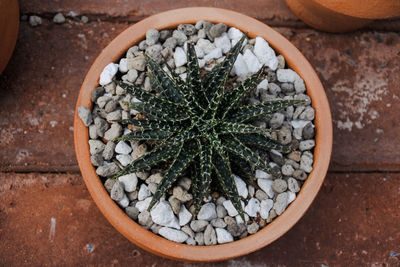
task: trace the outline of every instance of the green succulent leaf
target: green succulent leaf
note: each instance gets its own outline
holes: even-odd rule
[[[269,138],[262,134],[256,133],[252,133],[248,134],[235,134],[235,138],[236,137],[244,144],[259,148],[266,149],[264,150],[269,150],[273,149],[284,153],[288,153],[291,151],[291,147],[286,145],[280,144],[280,143]]]

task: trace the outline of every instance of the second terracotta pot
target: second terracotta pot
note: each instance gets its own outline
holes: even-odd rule
[[[321,83],[312,67],[300,51],[281,35],[266,25],[254,19],[239,13],[223,9],[209,8],[186,8],[164,12],[145,19],[131,26],[114,39],[100,54],[91,67],[84,81],[77,101],[74,122],[74,137],[76,153],[81,172],[87,187],[96,204],[111,224],[128,239],[142,248],[158,255],[173,259],[200,262],[207,262],[224,260],[248,254],[269,244],[287,232],[303,215],[309,207],[316,196],[324,180],[330,160],[332,145],[332,125],[329,105]],[[216,23],[224,23],[248,33],[251,38],[261,35],[277,52],[285,57],[287,64],[303,78],[307,87],[307,94],[312,98],[312,105],[316,112],[315,120],[316,132],[316,144],[314,152],[314,163],[313,170],[302,187],[295,201],[290,204],[286,211],[271,223],[255,234],[231,243],[212,246],[193,246],[172,242],[144,229],[126,215],[110,197],[91,163],[88,141],[89,137],[88,130],[79,118],[77,110],[80,105],[91,109],[91,91],[98,86],[100,74],[105,66],[111,62],[115,62],[132,46],[144,39],[146,31],[152,28],[160,30],[174,28],[183,23],[195,23],[199,20],[204,20]]]

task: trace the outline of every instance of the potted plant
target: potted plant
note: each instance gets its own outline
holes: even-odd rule
[[[0,75],[5,68],[13,52],[16,42],[18,36],[19,22],[19,8],[17,0],[0,0],[0,35],[2,39],[0,43]]]
[[[307,24],[312,27],[322,31],[338,33],[352,31],[364,27],[370,23],[375,19],[383,19],[395,17],[400,15],[400,2],[396,0],[368,1],[362,0],[337,0],[333,1],[329,0],[286,0],[287,4],[294,14]]]
[[[188,8],[169,11],[148,18],[132,26],[119,35],[102,52],[91,67],[82,86],[76,108],[74,127],[75,147],[79,165],[88,189],[99,208],[114,227],[135,244],[155,254],[184,261],[220,261],[252,252],[272,242],[289,230],[300,218],[310,205],[321,186],[328,168],[332,145],[332,123],[328,104],[324,90],[316,74],[304,56],[288,41],[272,29],[258,21],[239,13],[215,8]],[[114,92],[117,90],[122,94],[128,90],[139,99],[133,101],[132,109],[136,115],[135,120],[128,118],[128,122],[133,126],[131,134],[128,133],[118,140],[128,139],[129,136],[134,139],[160,140],[165,143],[150,143],[149,146],[157,146],[146,154],[140,156],[116,176],[129,175],[132,171],[137,171],[135,164],[144,158],[147,160],[141,162],[148,167],[149,159],[153,156],[166,159],[172,158],[165,166],[164,180],[158,179],[158,186],[153,192],[153,197],[148,197],[150,184],[141,183],[146,188],[142,192],[147,198],[134,201],[137,208],[140,203],[143,215],[146,209],[150,210],[152,205],[161,205],[156,203],[189,162],[198,157],[199,162],[204,162],[199,155],[201,151],[197,150],[199,146],[204,152],[208,145],[215,141],[215,149],[220,141],[214,139],[208,134],[192,143],[180,142],[187,132],[191,134],[192,124],[205,131],[220,131],[219,134],[223,134],[221,128],[216,129],[215,127],[221,127],[224,115],[214,124],[210,118],[214,118],[212,114],[219,111],[209,104],[217,101],[217,98],[204,99],[208,104],[201,106],[195,101],[187,103],[174,90],[179,87],[182,93],[202,76],[203,84],[210,84],[216,76],[205,76],[199,74],[198,66],[190,67],[190,65],[197,65],[196,48],[190,42],[185,45],[188,52],[186,77],[180,77],[167,68],[162,69],[156,58],[141,56],[137,48],[132,48],[136,44],[143,45],[144,36],[147,35],[146,42],[154,44],[149,38],[154,32],[147,31],[154,28],[161,31],[164,29],[173,29],[180,25],[193,24],[201,20],[215,23],[223,23],[239,31],[248,32],[249,37],[258,37],[269,42],[276,52],[285,57],[287,65],[298,74],[288,70],[292,76],[304,81],[307,88],[307,93],[312,102],[312,107],[316,114],[314,121],[317,135],[315,136],[314,165],[296,198],[289,207],[270,223],[256,233],[233,242],[211,246],[192,246],[167,240],[166,238],[173,239],[171,236],[158,233],[166,239],[145,229],[146,223],[137,224],[118,205],[125,207],[129,201],[114,196],[120,193],[118,191],[119,182],[113,182],[111,197],[97,173],[102,176],[111,176],[119,172],[108,167],[114,163],[107,163],[109,174],[104,172],[104,167],[96,170],[92,164],[96,161],[91,153],[98,148],[94,143],[98,143],[103,150],[104,144],[93,142],[89,148],[89,133],[85,123],[89,126],[92,106],[92,97],[95,97],[98,92],[104,93],[103,89],[97,89],[100,76],[100,84],[110,84],[110,72],[114,78],[117,66],[112,62],[119,62],[125,72],[125,64],[120,57],[128,50],[140,58],[140,69],[144,70],[144,64],[147,63],[150,72],[148,76],[155,75],[156,80],[152,87],[158,88],[158,94],[152,94],[146,91],[146,82],[143,90],[132,85],[137,76],[129,81],[129,77],[120,77],[128,83],[119,82],[116,78],[114,88],[108,87],[109,90]],[[157,122],[157,127],[169,127],[169,121],[184,121],[187,113],[195,113],[197,108],[211,111],[211,117],[202,117],[200,112],[200,121],[194,122],[196,116],[193,116],[188,125],[171,122],[176,127],[174,137],[179,136],[181,138],[176,143],[179,144],[176,150],[174,144],[162,131],[158,131],[150,125],[149,119],[152,121],[161,117],[174,119],[166,119],[168,123]],[[227,78],[240,50],[243,48],[244,37],[234,42],[235,44],[225,58],[218,56],[222,65],[211,71],[211,66],[206,65],[211,73]],[[236,193],[229,194],[237,189],[234,187],[220,182],[222,189],[240,214],[235,219],[242,222],[248,219],[241,208]],[[219,154],[216,152],[217,158],[210,159],[218,176],[223,172],[229,172],[229,168],[224,168],[230,164],[224,158],[223,152]],[[258,67],[255,73],[241,84],[255,83],[262,70]],[[276,101],[274,103],[287,107],[301,102],[288,100]],[[200,168],[203,180],[206,181],[211,169],[204,165]],[[180,65],[178,55],[185,52],[175,48],[176,65]],[[116,136],[102,133],[104,141],[108,142]],[[206,194],[202,195],[202,191],[194,190],[193,193],[202,195],[207,203],[211,199]],[[131,149],[123,142],[117,150],[122,151],[124,147],[131,153]],[[201,199],[192,205],[194,208],[190,213],[196,214],[196,205],[201,205]],[[225,118],[239,118],[242,113],[234,113]],[[239,131],[253,130],[256,127],[249,125]],[[234,111],[239,105],[239,102],[230,102]],[[123,116],[107,117],[111,121],[118,120]],[[134,127],[141,126],[143,130],[148,126],[151,131],[142,131]],[[231,149],[234,151],[240,142],[232,143]],[[217,88],[223,92],[225,89],[219,86],[208,86],[208,88]],[[225,183],[232,182],[230,174],[226,176]],[[193,179],[185,179],[193,185],[197,183]],[[237,90],[231,89],[230,100]],[[163,144],[168,144],[169,149],[162,150]],[[224,127],[238,126],[226,123]],[[138,115],[136,109],[147,116]],[[147,181],[147,179],[157,179],[157,178],[140,177]],[[162,115],[153,111],[166,112]],[[209,121],[204,126],[201,121]],[[263,167],[268,170],[273,165]],[[117,129],[121,137],[121,128]],[[137,187],[137,178],[133,187]],[[219,230],[224,235],[227,231]],[[183,103],[182,113],[179,109]],[[118,203],[117,205],[112,199],[112,196]],[[240,80],[236,88],[240,88]],[[261,175],[269,175],[261,171]],[[148,91],[151,84],[147,83]],[[163,91],[173,90],[163,94]],[[229,140],[224,140],[225,146]],[[200,209],[198,218],[204,206]],[[161,229],[151,229],[159,232]],[[209,154],[202,154],[206,158]],[[182,189],[186,185],[178,186]],[[133,195],[132,199],[139,198]],[[123,163],[122,157],[119,163]],[[143,105],[146,101],[148,106]],[[103,112],[96,107],[97,111]],[[167,199],[162,202],[168,203]]]

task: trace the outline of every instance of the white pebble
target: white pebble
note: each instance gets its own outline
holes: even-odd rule
[[[276,70],[278,65],[278,60],[274,51],[265,40],[261,37],[256,37],[256,41],[254,47],[254,53],[257,57],[260,62],[266,66],[267,66],[272,70]]]
[[[259,200],[255,198],[251,198],[246,206],[244,210],[250,217],[256,217],[258,211],[259,212],[260,210],[260,204]]]
[[[208,54],[217,47],[208,40],[206,39],[199,39],[196,46],[202,50],[204,54]]]
[[[143,183],[140,187],[138,194],[138,200],[140,201],[145,199],[150,196],[151,196],[151,193],[147,186],[144,184]]]
[[[300,128],[304,128],[309,122],[310,121],[302,120],[292,120],[291,123],[294,129]]]
[[[243,33],[238,29],[234,27],[231,27],[228,31],[228,38],[232,40],[240,39],[243,35]]]
[[[127,142],[122,141],[118,142],[118,143],[115,148],[115,152],[121,154],[129,154],[132,150],[131,146],[126,143]]]
[[[291,191],[287,192],[288,196],[288,204],[289,204],[295,200],[296,198],[296,194],[293,192],[289,192]]]
[[[222,228],[217,228],[215,229],[217,236],[217,242],[220,244],[231,242],[233,242],[233,238],[231,234],[226,230]]]
[[[245,53],[244,51],[243,59],[245,62],[250,73],[254,73],[258,71],[262,66],[260,62],[259,62],[257,58],[250,49],[246,49]]]
[[[121,58],[120,62],[119,63],[119,70],[121,73],[125,73],[128,72],[127,61],[127,59],[125,58]]]
[[[272,188],[273,181],[269,179],[258,179],[257,182],[260,188],[271,198],[273,198],[275,193],[274,194],[274,190]]]
[[[227,33],[223,33],[220,37],[215,38],[214,43],[216,47],[221,48],[222,52],[225,53],[229,52],[229,51],[231,48],[231,43],[230,41]]]
[[[187,59],[186,55],[184,51],[181,47],[176,47],[174,54],[174,58],[175,64],[176,67],[180,67],[186,64],[187,63]]]
[[[212,59],[217,59],[221,57],[222,57],[222,52],[221,48],[216,48],[214,49],[206,55],[204,57],[205,62],[207,62]]]
[[[165,238],[172,241],[176,242],[181,243],[185,242],[188,238],[188,235],[183,232],[179,230],[172,229],[168,227],[164,227],[160,228],[158,233]]]
[[[127,208],[125,207],[129,206],[129,200],[127,196],[126,195],[125,193],[123,197],[118,203],[122,208]]]
[[[293,82],[297,79],[300,79],[299,75],[297,73],[290,69],[278,69],[277,72],[277,77],[278,81],[283,82],[284,82],[295,83]]]
[[[239,177],[235,175],[234,174],[234,178],[237,189],[239,196],[241,196],[246,199],[248,195],[248,190],[245,182]]]
[[[244,213],[245,221],[245,222],[243,220],[241,216],[239,215],[238,214],[235,218],[237,224],[241,224],[244,223],[250,220],[250,218],[248,214],[246,213]]]
[[[185,224],[189,223],[192,218],[192,214],[186,209],[185,205],[181,205],[180,208],[179,215],[178,213],[179,221],[179,225],[182,226],[187,225]]]
[[[124,175],[119,177],[118,180],[123,184],[125,192],[131,192],[135,191],[137,186],[138,180],[138,179],[135,173],[131,173],[131,174]]]
[[[267,79],[263,79],[257,86],[257,89],[260,90],[260,89],[267,90],[268,88],[268,81]]]
[[[216,209],[216,207],[214,203],[205,203],[201,208],[197,216],[198,219],[201,220],[210,221],[213,219],[217,218]]]
[[[256,178],[259,179],[271,179],[272,177],[271,175],[261,170],[256,170],[255,175]]]
[[[133,160],[133,159],[130,155],[122,154],[118,154],[120,155],[116,155],[116,159],[122,164],[120,165],[126,166],[130,164]]]
[[[149,206],[152,199],[152,197],[150,197],[146,198],[146,199],[142,201],[138,201],[135,206],[139,211],[139,212],[143,212],[143,211],[147,210],[147,209]]]
[[[110,63],[109,63],[103,70],[101,74],[100,75],[100,85],[104,86],[112,82],[112,80],[116,74],[118,70],[118,64]]]
[[[265,199],[267,200],[262,200],[260,204],[260,215],[262,219],[268,219],[269,215],[269,211],[272,209],[274,202],[273,204],[273,200],[269,199]]]
[[[177,229],[180,229],[179,222],[178,224],[178,219],[175,217],[172,209],[168,202],[164,200],[161,200],[157,205],[153,207],[150,213],[153,222],[160,225],[170,227]]]
[[[244,60],[242,54],[239,53],[237,57],[232,70],[232,74],[236,74],[238,76],[246,76],[249,72],[247,65]]]

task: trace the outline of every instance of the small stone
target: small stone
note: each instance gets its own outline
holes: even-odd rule
[[[242,234],[247,230],[247,227],[242,223],[243,224],[238,224],[235,222],[236,223],[228,224],[227,229],[228,232],[234,237],[238,237]]]
[[[271,198],[273,198],[275,194],[273,189],[272,188],[273,181],[269,179],[258,179],[257,182],[259,187]]]
[[[171,207],[174,213],[174,214],[178,215],[180,211],[181,207],[181,202],[177,199],[175,197],[171,196],[168,201],[169,201]]]
[[[188,191],[190,189],[191,183],[191,179],[190,179],[186,177],[182,178],[181,178],[178,183],[178,185],[182,187],[184,190]]]
[[[110,141],[115,139],[121,136],[122,132],[122,126],[117,123],[113,123],[110,128],[111,129],[107,130],[104,134],[104,138],[107,140],[111,140]]]
[[[249,185],[248,188],[249,195],[250,197],[254,197],[255,191],[255,187],[251,185]]]
[[[246,64],[248,69],[250,73],[256,73],[262,66],[260,62],[259,62],[257,58],[250,49],[248,49],[244,52],[243,57],[243,59]]]
[[[90,149],[90,154],[93,155],[100,153],[102,153],[105,147],[105,145],[102,141],[98,140],[90,140],[88,141]]]
[[[153,174],[146,179],[146,183],[148,184],[152,183],[159,184],[161,181],[163,177],[162,177],[161,173],[155,173],[157,174]]]
[[[146,210],[149,206],[152,199],[152,197],[150,197],[146,198],[146,199],[142,201],[138,201],[135,205],[135,207],[140,211],[138,212],[142,212]]]
[[[284,69],[285,67],[285,59],[282,55],[278,55],[280,56],[277,56],[278,63],[277,68],[280,69]]]
[[[160,32],[158,30],[154,29],[151,29],[146,32],[146,44],[150,46],[156,44],[160,36]]]
[[[96,170],[96,172],[99,176],[108,177],[116,175],[120,170],[118,166],[114,163],[109,163],[98,167]]]
[[[299,151],[292,151],[288,156],[288,158],[296,162],[299,162],[301,158],[301,152]]]
[[[162,57],[161,52],[163,48],[162,47],[160,44],[156,44],[151,46],[150,46],[146,48],[146,54],[152,59],[158,63],[160,63],[162,61]]]
[[[236,224],[236,220],[233,218],[229,216],[225,216],[224,219],[224,221],[227,225]]]
[[[217,219],[213,219],[211,222],[211,225],[216,228],[222,228],[226,227],[227,224],[225,222],[222,218],[215,218]]]
[[[277,179],[273,181],[272,187],[275,192],[280,193],[281,193],[287,190],[287,182],[285,180],[281,179]]]
[[[294,87],[297,94],[303,93],[307,90],[306,89],[303,79],[301,79],[300,77],[294,81]]]
[[[240,196],[246,199],[248,195],[248,190],[246,186],[246,184],[239,176],[235,175],[234,174],[234,178],[237,189],[239,196]]]
[[[145,199],[150,196],[151,196],[151,192],[149,191],[147,186],[144,184],[143,183],[140,187],[138,194],[138,200],[140,201]]]
[[[245,62],[243,57],[242,54],[239,53],[234,64],[232,71],[232,73],[238,75],[236,76],[242,77],[246,76],[250,73],[249,72],[246,62]]]
[[[191,229],[189,225],[183,225],[185,226],[181,227],[181,231],[182,231],[188,235],[189,237],[194,238],[195,238],[195,234],[192,229]]]
[[[100,85],[104,86],[112,82],[112,80],[118,71],[118,64],[110,63],[103,69],[103,70],[101,74],[100,75]]]
[[[172,37],[170,37],[164,42],[163,47],[164,47],[169,50],[172,51],[176,47],[178,42],[176,38]]]
[[[247,226],[247,231],[249,234],[253,234],[257,232],[259,229],[259,225],[255,222],[253,222],[253,223]]]
[[[183,226],[189,223],[192,218],[192,214],[186,209],[185,205],[181,205],[180,208],[179,214],[178,215],[179,221],[179,225],[182,226]]]
[[[87,24],[89,22],[89,18],[88,17],[83,15],[82,17],[81,15],[81,22],[85,24]]]
[[[306,179],[307,178],[307,174],[302,170],[295,170],[293,174],[293,177],[297,179],[297,180],[301,180],[302,181]]]
[[[154,194],[155,194],[156,190],[157,192],[157,186],[158,188],[157,184],[153,183],[149,183],[151,184],[148,184],[148,188],[151,193]]]
[[[304,120],[310,121],[314,120],[315,116],[315,112],[313,108],[311,106],[307,106],[309,107],[306,107],[304,111],[300,114],[299,119]]]
[[[238,215],[238,212],[233,205],[231,201],[232,200],[226,200],[223,204],[224,208],[225,208],[229,215],[230,216],[234,217],[234,216]]]
[[[63,14],[61,13],[57,13],[53,18],[53,22],[59,24],[61,24],[65,22],[65,18]]]
[[[274,113],[272,117],[269,122],[269,124],[272,129],[278,129],[282,124],[285,118],[285,116],[281,113]]]
[[[269,174],[261,170],[256,170],[255,175],[256,178],[259,179],[272,179],[272,176]]]
[[[85,126],[88,126],[93,122],[91,113],[89,109],[83,106],[80,106],[78,109],[78,114]]]
[[[281,85],[281,89],[284,94],[288,94],[294,91],[294,87],[293,84],[289,83],[282,83]]]
[[[207,62],[211,60],[212,59],[218,59],[222,57],[222,52],[221,48],[215,48],[206,55],[205,55],[203,59],[204,59],[206,63]]]
[[[257,216],[257,212],[259,212],[260,208],[260,204],[259,200],[255,198],[251,198],[248,202],[248,203],[245,207],[244,211],[251,217],[255,217]]]
[[[99,117],[96,117],[94,120],[95,128],[96,126],[96,131],[98,136],[103,137],[105,133],[109,128],[109,124],[103,119]]]
[[[292,134],[290,130],[286,127],[282,127],[278,132],[278,140],[281,144],[286,145],[290,143],[291,143],[292,139]]]
[[[109,103],[108,101],[104,108],[105,112],[110,113],[114,112],[116,109],[118,105],[118,101],[114,100],[110,100]],[[114,118],[113,120],[115,120]]]
[[[217,238],[216,233],[214,229],[211,225],[207,225],[207,226],[204,232],[204,244],[207,245],[216,245],[217,243]],[[218,229],[220,229],[219,227]]]
[[[118,201],[122,200],[125,194],[124,191],[123,184],[118,181],[116,182],[115,182],[112,188],[111,193],[110,195],[112,200]]]
[[[214,38],[218,37],[222,35],[222,33],[226,32],[227,28],[227,26],[226,25],[222,23],[217,23],[219,24],[216,24],[211,27],[209,32],[212,37],[213,38]]]
[[[231,43],[229,39],[227,34],[225,33],[224,32],[221,36],[214,39],[214,44],[216,47],[221,49],[223,53],[226,53],[230,51],[231,47]]]
[[[129,70],[134,69],[138,71],[144,71],[146,66],[146,61],[143,55],[138,56],[133,58],[128,58],[127,61],[127,66]]]
[[[33,27],[34,27],[38,26],[42,24],[42,20],[41,17],[33,15],[34,16],[30,16],[29,19],[29,24]]]
[[[145,172],[136,172],[137,177],[142,180],[146,180],[149,176],[149,173]]]
[[[104,94],[104,88],[102,87],[98,87],[94,89],[91,93],[91,98],[92,102],[96,102],[98,98]]]
[[[125,208],[125,211],[128,216],[134,220],[137,220],[138,219],[139,211],[136,207],[130,206],[129,206]]]
[[[289,191],[287,192],[288,196],[288,204],[289,204],[295,200],[296,198],[296,193]]]
[[[294,168],[290,165],[289,165],[286,164],[282,166],[281,170],[283,175],[287,176],[291,176],[293,174],[294,170]]]
[[[180,31],[184,33],[185,35],[190,36],[195,34],[196,33],[196,29],[194,25],[190,24],[182,24],[178,26],[178,31]]]
[[[137,147],[137,148],[132,151],[131,155],[133,159],[134,160],[135,160],[144,155],[147,151],[147,146],[144,144],[142,144]]]
[[[205,245],[204,244],[204,233],[200,232],[198,233],[196,233],[195,236],[195,240],[199,246]]]
[[[171,227],[176,229],[180,229],[179,223],[173,212],[171,207],[168,202],[164,200],[160,200],[160,202],[153,207],[150,213],[153,221],[153,222],[163,226]]]
[[[270,213],[269,211],[269,216],[266,220],[268,224],[269,223],[276,217],[277,217],[277,215],[274,209],[271,209]]]
[[[163,227],[159,225],[153,223],[150,228],[151,230],[154,234],[158,234],[160,229]]]
[[[299,149],[302,151],[310,150],[315,147],[315,141],[311,139],[312,140],[307,140],[301,141],[299,145]]]
[[[296,79],[300,79],[299,75],[297,73],[290,69],[278,69],[276,73],[277,73],[277,78],[279,82],[285,82],[294,83]]]
[[[201,220],[210,221],[213,219],[217,218],[215,203],[205,203],[201,208],[197,216],[198,219]]]
[[[271,149],[269,155],[272,161],[278,164],[279,165],[283,165],[284,163],[284,161],[282,153],[280,153],[280,152],[273,149]]]
[[[288,194],[285,192],[278,194],[278,195],[275,202],[273,207],[277,215],[281,215],[284,211],[286,208],[288,204]]]
[[[124,194],[123,198],[119,201],[118,202],[119,205],[123,208],[125,208],[129,206],[129,201],[128,197]]]
[[[126,77],[127,81],[131,83],[134,83],[138,77],[138,71],[135,69],[130,69],[127,74]]]
[[[184,242],[188,239],[188,235],[183,232],[179,230],[172,229],[168,227],[163,227],[159,229],[159,234],[165,238],[172,241],[179,243],[183,243]]]
[[[312,168],[313,160],[313,159],[307,155],[305,155],[303,154],[301,158],[300,165],[300,169],[306,172],[306,173],[310,173],[312,171],[313,167]]]
[[[117,111],[109,112],[111,113],[107,114],[107,117],[106,118],[108,122],[116,122],[120,120],[121,120],[122,116],[121,110],[115,110]]]
[[[132,201],[137,200],[138,196],[138,191],[134,191],[132,192],[128,192],[127,195],[129,200]]]
[[[175,66],[178,67],[185,65],[187,63],[187,59],[186,55],[184,51],[181,47],[176,47],[174,54],[174,56]]]
[[[266,200],[262,200],[260,204],[260,214],[261,218],[265,220],[268,219],[270,210],[271,210],[274,204],[273,200],[269,199],[264,199]]]
[[[272,82],[268,84],[268,88],[269,92],[273,95],[277,95],[281,92],[281,88],[276,84]]]
[[[91,155],[91,161],[92,165],[97,167],[98,166],[104,165],[103,164],[104,161],[102,155],[100,154],[94,154],[96,155]]]
[[[103,152],[102,151],[102,155],[104,159],[105,160],[110,160],[113,156],[114,155],[115,143],[111,141],[109,141],[105,146]]]
[[[197,48],[203,51],[204,54],[208,54],[215,49],[216,49],[216,46],[208,40],[206,39],[199,39],[196,45]]]
[[[218,219],[219,218],[224,218],[227,214],[227,212],[225,208],[221,205],[217,205],[216,210]]]
[[[132,149],[130,145],[129,145],[125,142],[124,141],[120,141],[120,143],[119,141],[115,148],[115,152],[121,154],[127,154],[131,153]]]
[[[258,189],[255,194],[255,197],[260,201],[267,199],[268,199],[268,195],[262,190]]]
[[[106,180],[104,184],[104,186],[108,192],[109,193],[111,193],[112,188],[117,180],[116,179],[112,179],[110,178]]]
[[[310,139],[314,138],[315,134],[314,125],[312,123],[308,123],[303,129],[302,133],[302,137],[305,139]]]
[[[174,30],[172,36],[176,39],[177,43],[179,46],[183,46],[186,41],[187,41],[187,37],[182,31]]]
[[[275,52],[269,45],[262,37],[256,37],[256,41],[254,47],[254,53],[257,57],[259,61],[262,64],[269,67],[272,70],[276,70],[278,66],[278,60],[276,56]]]
[[[182,202],[184,203],[193,199],[193,196],[186,191],[185,191],[181,188],[183,187],[177,186],[173,188],[173,196],[178,199]]]
[[[121,58],[119,62],[119,71],[122,73],[124,73],[128,72],[127,59],[128,58]]]
[[[209,223],[207,221],[203,220],[192,220],[190,224],[191,229],[195,232],[200,232],[204,231],[204,230],[207,226]]]
[[[298,183],[297,180],[291,177],[288,180],[288,187],[291,192],[296,193],[300,191],[300,188]]]
[[[234,27],[230,27],[232,28],[229,28],[228,32],[227,32],[229,39],[233,40],[237,40],[241,38],[243,35],[243,33],[241,31]]]

